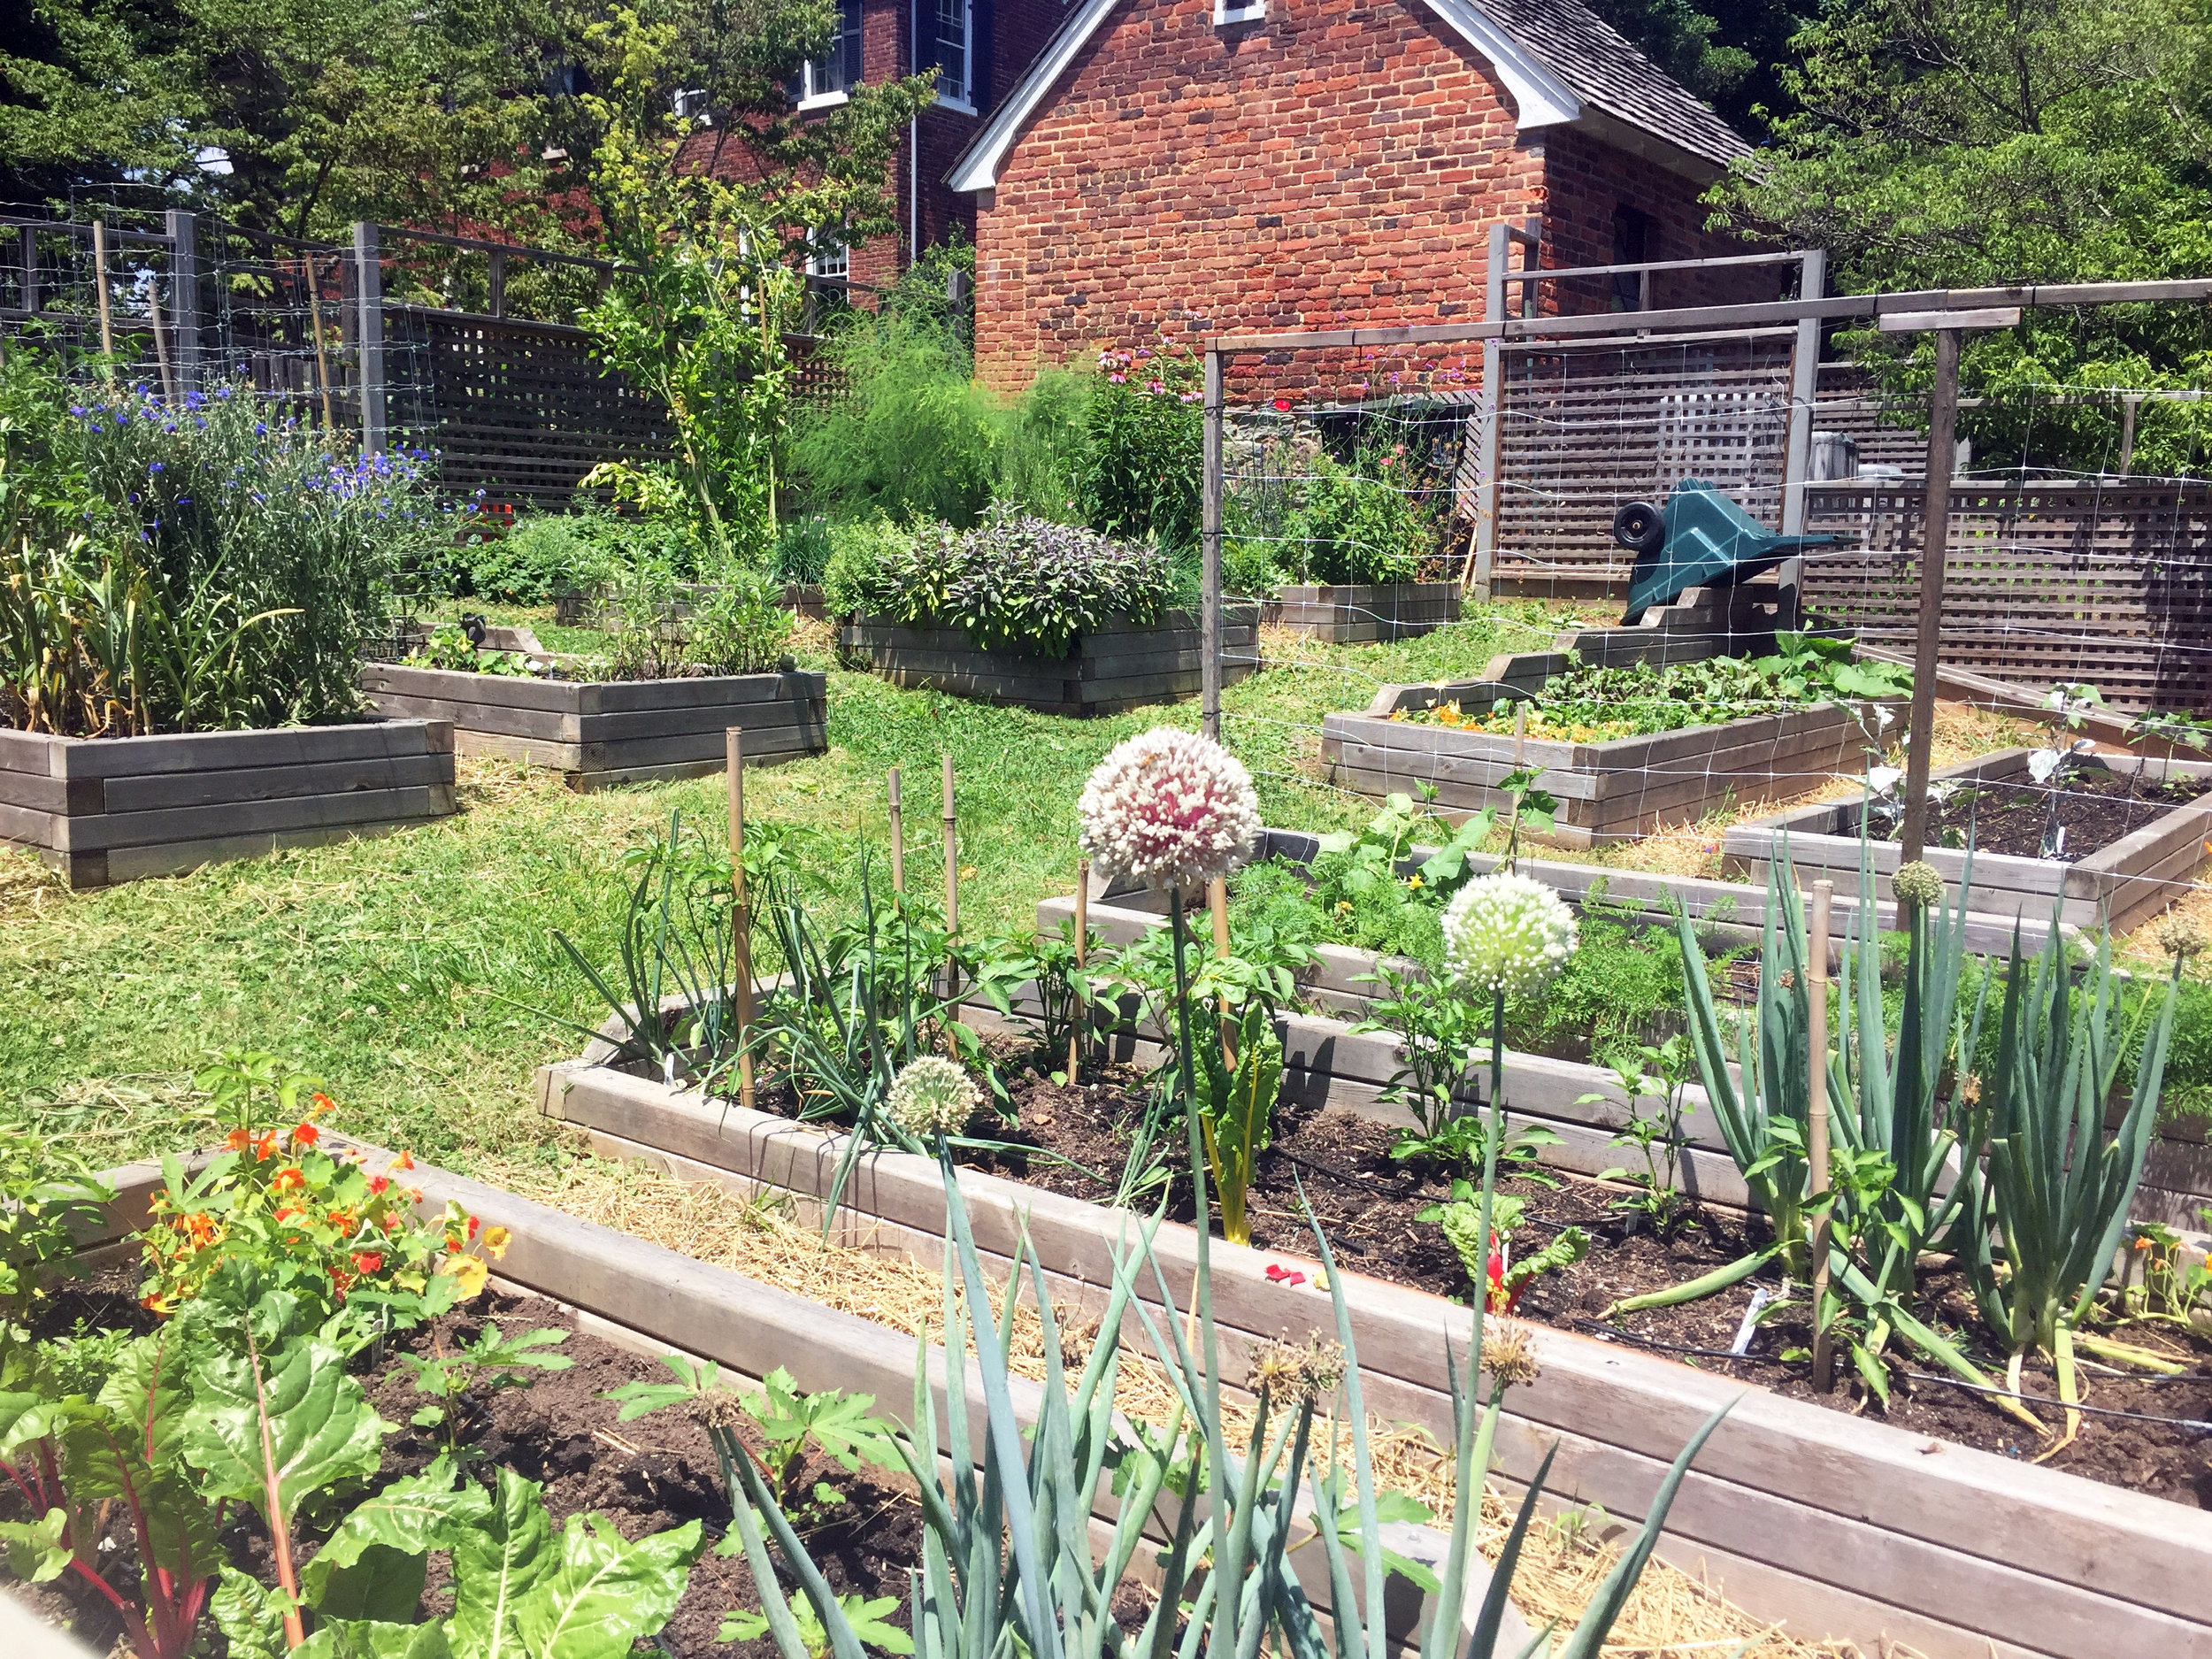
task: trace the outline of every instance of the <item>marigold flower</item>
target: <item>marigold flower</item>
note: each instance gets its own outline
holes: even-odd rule
[[[941,1056],[923,1056],[908,1064],[895,1079],[885,1102],[885,1112],[895,1123],[919,1140],[954,1133],[963,1128],[981,1102],[980,1092],[961,1066]]]
[[[1484,996],[1526,997],[1540,992],[1555,976],[1577,944],[1577,927],[1572,913],[1551,889],[1527,876],[1501,871],[1467,884],[1447,908],[1441,921],[1448,974],[1469,991]]]
[[[1221,745],[1197,733],[1161,726],[1118,744],[1091,773],[1079,803],[1081,849],[1107,880],[1127,877],[1151,887],[1194,892],[1249,858],[1262,827],[1256,795],[1248,770]]]

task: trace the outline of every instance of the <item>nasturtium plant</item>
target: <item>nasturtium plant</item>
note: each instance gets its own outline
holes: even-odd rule
[[[114,1194],[83,1161],[54,1146],[50,1140],[12,1125],[0,1126],[0,1315],[17,1321],[26,1317],[40,1291],[42,1276],[68,1269],[74,1249],[73,1219],[93,1216]]]

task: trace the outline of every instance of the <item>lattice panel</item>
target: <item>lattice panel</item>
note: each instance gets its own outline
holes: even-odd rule
[[[1924,426],[1916,428],[1911,420],[1924,416],[1924,409],[1906,406],[1885,396],[1869,371],[1854,363],[1823,364],[1817,371],[1816,401],[1812,426],[1815,432],[1839,432],[1855,439],[1861,467],[1879,465],[1897,465],[1905,478],[1925,477],[1928,438]]]
[[[1633,557],[1611,542],[1610,526],[1617,509],[1632,499],[1662,502],[1677,480],[1694,476],[1717,483],[1764,525],[1778,526],[1787,436],[1791,340],[1758,334],[1746,339],[1617,346],[1586,350],[1509,351],[1505,357],[1500,441],[1500,518],[1495,578],[1525,588],[1561,581],[1581,590],[1598,585],[1625,587]]]
[[[1947,551],[1940,653],[1944,663],[2038,687],[2062,681],[2087,681],[2118,708],[2212,710],[2212,482],[2138,480],[1982,485],[1962,480],[1955,485]],[[1855,625],[1866,642],[1909,649],[1916,631],[1922,515],[1921,488],[1834,483],[1809,488],[1807,528],[1842,533],[1845,545],[1808,554],[1805,569],[1807,603],[1815,611]]]

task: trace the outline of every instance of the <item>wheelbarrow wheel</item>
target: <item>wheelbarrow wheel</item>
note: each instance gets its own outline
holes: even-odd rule
[[[1614,516],[1611,534],[1617,543],[1639,554],[1656,553],[1664,544],[1666,533],[1664,515],[1658,506],[1644,502],[1632,502],[1622,506]]]

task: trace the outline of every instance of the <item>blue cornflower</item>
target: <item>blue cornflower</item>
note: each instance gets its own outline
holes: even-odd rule
[[[149,470],[150,473],[158,474],[165,471],[165,464],[160,461],[157,460],[150,464]]]
[[[266,436],[268,430],[265,423],[257,422],[255,427],[255,433],[257,436]]]
[[[73,404],[69,410],[71,416],[82,419],[88,412],[86,406]]]

